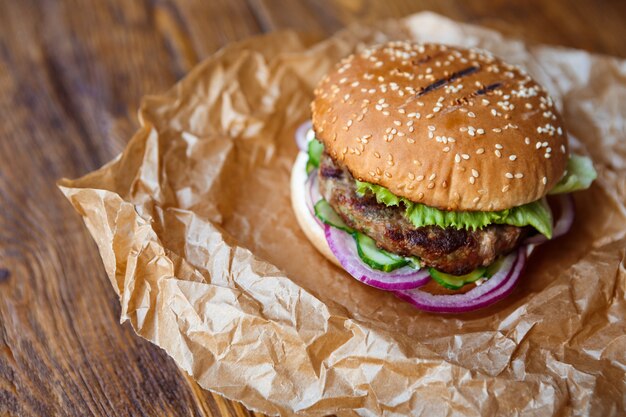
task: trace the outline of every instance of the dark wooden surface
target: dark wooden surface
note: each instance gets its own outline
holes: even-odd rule
[[[306,0],[121,0],[99,1],[77,0],[0,0],[0,415],[38,416],[55,415],[145,415],[244,416],[254,414],[239,405],[200,389],[160,349],[135,336],[129,325],[119,325],[119,304],[105,273],[95,246],[82,223],[53,184],[58,177],[77,177],[98,167],[119,153],[138,125],[135,113],[142,95],[164,91],[202,59],[229,42],[282,27],[329,35],[352,21],[396,17],[428,9],[462,21],[481,24],[534,43],[558,44],[626,57],[626,1],[512,1]]]

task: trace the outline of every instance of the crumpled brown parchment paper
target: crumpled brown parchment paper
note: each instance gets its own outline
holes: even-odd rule
[[[291,32],[276,33],[232,44],[207,59],[166,94],[145,99],[140,110],[141,126],[123,153],[112,162],[78,180],[61,180],[61,189],[84,220],[98,246],[110,281],[121,300],[121,322],[129,320],[138,334],[161,347],[203,387],[269,414],[313,416],[335,413],[341,416],[408,415],[418,416],[565,415],[623,415],[626,404],[626,268],[626,61],[569,49],[541,46],[531,47],[478,27],[458,23],[426,13],[370,27],[353,27],[319,43]],[[510,298],[486,310],[462,315],[436,315],[420,312],[389,294],[360,284],[322,258],[299,230],[289,202],[289,175],[297,150],[292,138],[295,128],[308,117],[313,85],[337,60],[362,46],[390,39],[408,39],[483,47],[513,63],[520,64],[549,89],[562,109],[575,151],[593,156],[600,177],[590,190],[576,194],[577,220],[571,233],[535,252],[520,286]]]

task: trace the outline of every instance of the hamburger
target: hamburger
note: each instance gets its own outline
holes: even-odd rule
[[[291,184],[293,209],[305,234],[322,253],[359,281],[397,294],[421,309],[439,312],[464,312],[491,305],[510,293],[520,277],[528,255],[537,245],[566,233],[573,221],[572,191],[588,188],[597,175],[589,158],[570,154],[564,122],[548,93],[521,68],[506,63],[486,51],[433,44],[393,42],[363,50],[342,60],[315,88],[310,126],[301,127],[297,135],[302,151],[293,167]]]

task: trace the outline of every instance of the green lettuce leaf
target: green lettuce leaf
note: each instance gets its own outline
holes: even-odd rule
[[[320,141],[314,138],[308,142],[308,159],[306,167],[306,171],[308,175],[313,169],[319,168],[321,156],[324,150],[324,145]]]
[[[488,212],[458,211],[444,211],[418,203],[412,202],[404,198],[395,195],[385,187],[365,182],[356,181],[358,194],[363,195],[369,192],[375,196],[378,202],[390,206],[398,206],[401,202],[405,207],[405,215],[410,222],[417,227],[432,225],[443,227],[453,227],[457,229],[462,229],[474,230],[482,228],[490,224],[508,224],[521,227],[528,225],[532,226],[549,239],[552,235],[552,215],[549,207],[544,199],[506,210]]]
[[[572,154],[568,162],[565,175],[548,194],[556,194],[567,193],[588,188],[593,181],[598,177],[590,158],[583,156]]]

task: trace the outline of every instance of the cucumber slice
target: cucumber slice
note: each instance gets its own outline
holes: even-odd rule
[[[416,257],[407,257],[405,258],[407,261],[409,266],[410,266],[414,269],[418,270],[422,268],[421,261]]]
[[[372,268],[375,269],[389,272],[406,265],[409,263],[405,258],[399,256],[383,250],[377,247],[375,241],[368,236],[358,232],[353,234],[357,244],[357,250],[360,257],[363,261]]]
[[[458,276],[444,273],[433,268],[429,268],[429,272],[432,278],[438,283],[444,287],[450,289],[459,289],[466,284],[474,282],[483,276],[486,270],[486,267],[480,267],[467,274]]]
[[[315,138],[308,142],[308,156],[309,158],[307,164],[307,174],[314,168],[318,168],[319,166],[321,156],[323,152],[324,148],[323,144]]]
[[[326,200],[322,199],[323,200],[318,201],[314,206],[315,215],[324,223],[328,225],[347,232],[351,234],[355,231],[347,225],[345,223],[343,220],[335,211]]]

